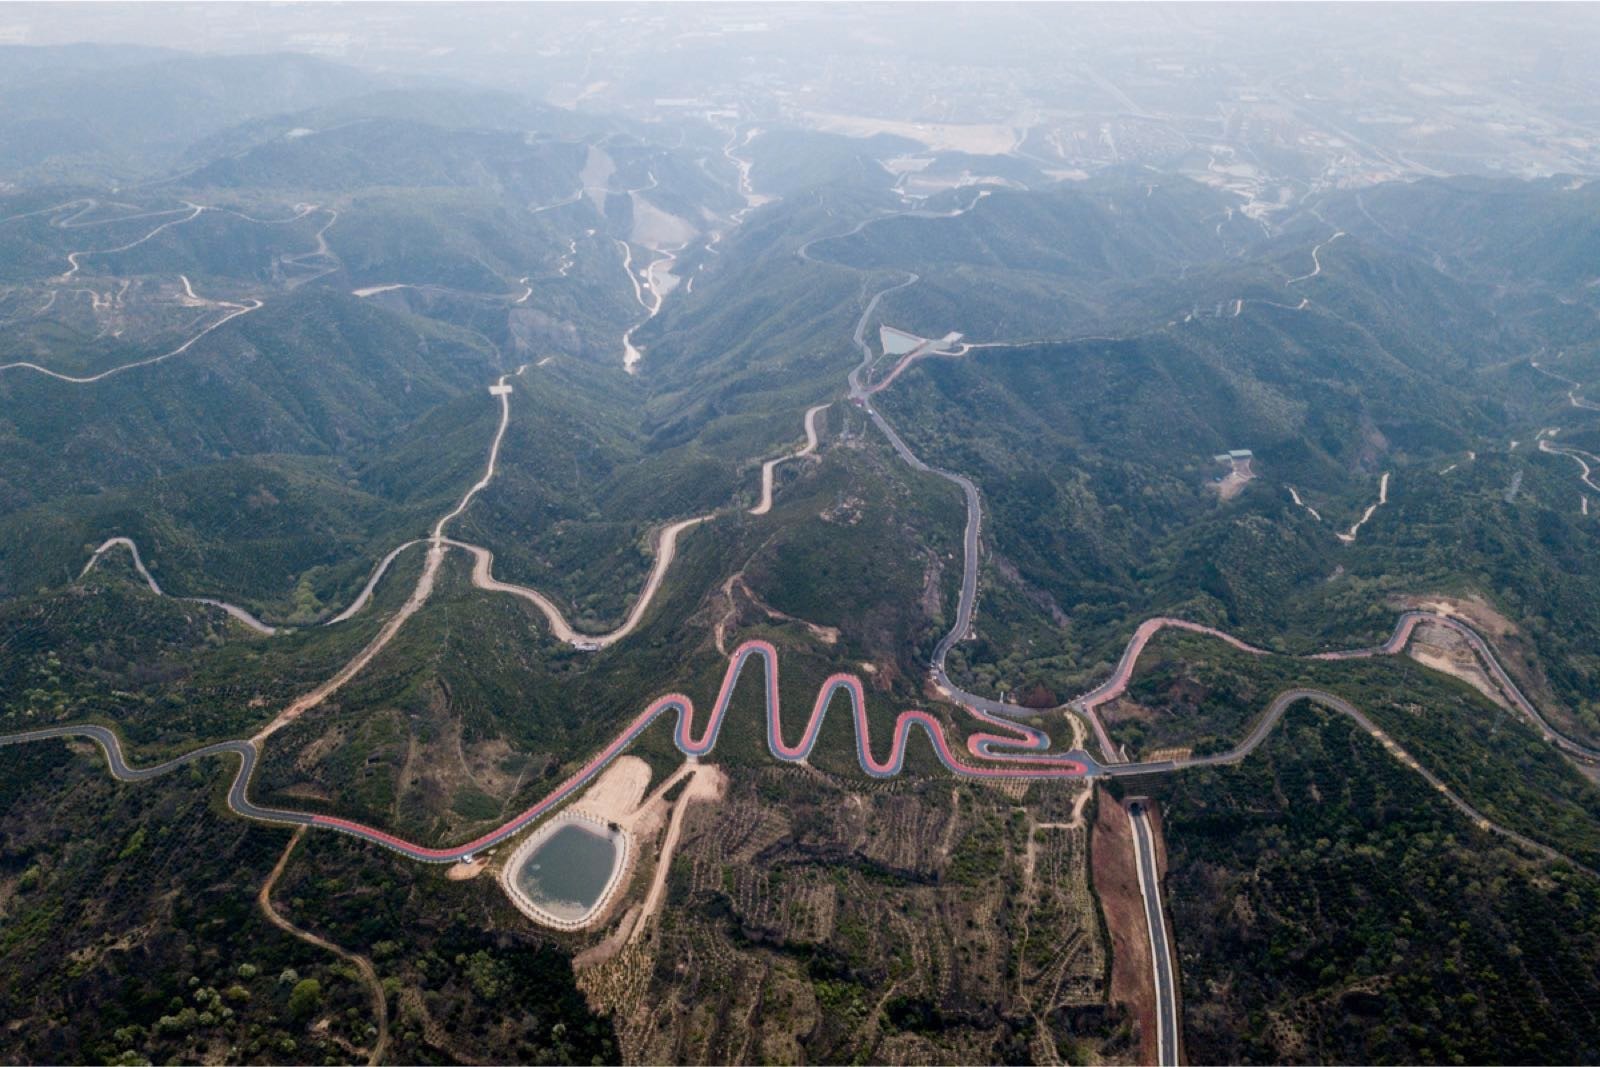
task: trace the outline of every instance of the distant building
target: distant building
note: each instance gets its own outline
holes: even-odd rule
[[[1253,458],[1253,452],[1248,449],[1236,449],[1229,451],[1228,458],[1232,460],[1244,460]]]

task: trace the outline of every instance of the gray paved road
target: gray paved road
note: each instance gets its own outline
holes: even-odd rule
[[[0,747],[57,738],[83,737],[93,741],[104,751],[112,776],[121,781],[141,781],[157,777],[184,765],[216,755],[230,754],[239,757],[240,765],[229,791],[228,802],[231,809],[242,816],[260,821],[285,825],[312,825],[316,819],[311,814],[267,808],[254,804],[246,793],[258,759],[257,748],[247,740],[231,740],[211,744],[158,764],[137,768],[126,762],[120,741],[115,733],[101,725],[85,724],[45,728],[0,736]]]
[[[446,850],[424,849],[379,831],[332,817],[260,807],[249,800],[248,789],[258,758],[258,749],[249,741],[226,741],[209,745],[160,764],[139,768],[128,766],[116,735],[104,726],[83,725],[52,727],[0,737],[0,746],[57,738],[85,737],[101,745],[114,777],[127,781],[151,778],[198,759],[231,752],[241,761],[229,792],[228,805],[240,815],[267,823],[324,826],[365,839],[426,862],[446,862],[516,832],[524,824],[520,819],[467,846]],[[883,296],[919,281],[915,273],[873,294],[856,325],[852,339],[862,353],[862,363],[849,374],[850,398],[862,407],[902,459],[915,470],[935,473],[962,488],[968,514],[963,541],[963,575],[955,622],[937,645],[929,668],[935,681],[961,702],[991,715],[1031,715],[1035,711],[967,693],[950,684],[944,668],[949,650],[971,630],[976,594],[981,505],[976,486],[965,476],[927,465],[918,458],[874,407],[860,379],[873,357],[864,334]],[[1339,697],[1318,690],[1296,689],[1280,694],[1240,744],[1225,754],[1152,763],[1100,765],[1084,752],[1069,753],[1092,774],[1125,777],[1238,762],[1255,750],[1294,703],[1308,699],[1348,716],[1381,740],[1384,735],[1363,713]],[[1173,962],[1163,919],[1148,815],[1137,805],[1131,813],[1151,937],[1160,1005],[1160,1056],[1162,1064],[1176,1063],[1178,1034]],[[1600,759],[1600,752],[1566,737],[1550,725],[1503,670],[1486,642],[1466,625],[1424,613],[1406,613],[1390,642],[1377,648],[1330,654],[1326,658],[1391,654],[1403,648],[1411,627],[1420,617],[1445,624],[1463,634],[1509,699],[1541,728],[1548,740],[1579,758]],[[1528,849],[1557,860],[1572,863],[1555,850],[1490,822],[1390,741],[1395,752],[1470,819]],[[1130,673],[1137,654],[1131,642],[1117,671]],[[610,757],[604,752],[580,778]],[[612,744],[614,749],[631,741],[631,732]]]
[[[1396,743],[1370,718],[1347,700],[1322,690],[1296,688],[1278,695],[1244,740],[1227,752],[1206,756],[1147,763],[1103,765],[1098,770],[1106,776],[1126,778],[1149,774],[1168,773],[1189,768],[1237,764],[1256,750],[1292,706],[1302,701],[1309,701],[1349,717],[1371,735],[1390,746],[1394,754],[1438,792],[1453,806],[1475,824],[1545,858],[1564,863],[1599,877],[1600,873],[1577,862],[1556,850],[1492,821],[1450,789],[1439,777],[1418,762]]]
[[[1149,933],[1155,984],[1158,1048],[1158,1064],[1162,1067],[1175,1067],[1178,1063],[1179,1022],[1175,977],[1175,966],[1167,934],[1153,836],[1144,802],[1134,801],[1128,808],[1134,834],[1136,863]]]
[[[945,670],[948,652],[969,634],[975,612],[982,513],[980,497],[976,486],[967,476],[928,465],[914,453],[871,401],[869,389],[860,378],[875,357],[865,338],[865,331],[882,298],[888,294],[916,283],[920,278],[912,272],[906,279],[874,294],[857,322],[852,338],[863,359],[849,374],[849,398],[861,407],[904,462],[917,471],[935,474],[960,487],[967,511],[963,539],[963,563],[962,580],[954,623],[936,645],[930,664],[930,674],[935,683],[959,702],[989,714],[1015,717],[1037,715],[1037,710],[999,701],[962,690],[951,682]],[[1076,751],[1069,756],[1092,767],[1095,762],[1086,752]]]

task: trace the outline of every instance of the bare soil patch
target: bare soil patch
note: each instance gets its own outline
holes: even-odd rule
[[[649,765],[641,758],[629,754],[617,758],[602,774],[575,805],[575,810],[588,813],[602,820],[622,824],[632,816],[639,807],[651,777]]]
[[[806,112],[804,117],[818,129],[847,136],[865,138],[883,134],[902,137],[922,143],[930,149],[968,152],[977,155],[1001,155],[1011,152],[1019,142],[1017,128],[998,124],[957,124],[912,122],[826,112]]]
[[[1120,697],[1097,709],[1103,721],[1106,725],[1129,721],[1139,721],[1144,722],[1153,721],[1161,716],[1158,711],[1126,697]]]
[[[1092,830],[1092,882],[1100,900],[1110,938],[1112,955],[1111,1000],[1127,1005],[1137,1022],[1140,1044],[1140,1062],[1153,1063],[1157,1058],[1157,1043],[1154,981],[1149,939],[1135,860],[1131,821],[1125,809],[1102,789]],[[1158,864],[1165,870],[1164,848],[1158,847]]]
[[[1231,470],[1223,479],[1212,484],[1222,501],[1228,501],[1237,497],[1247,483],[1255,478],[1251,460],[1237,460],[1232,462]]]
[[[1575,722],[1564,704],[1555,698],[1538,658],[1536,649],[1519,627],[1481,596],[1474,594],[1465,597],[1425,596],[1403,598],[1398,602],[1402,608],[1431,611],[1460,619],[1467,623],[1488,639],[1505,669],[1524,692],[1556,726],[1582,732],[1583,726]]]
[[[1407,650],[1408,655],[1421,664],[1466,682],[1499,706],[1511,711],[1515,710],[1482,668],[1476,654],[1464,638],[1456,632],[1445,627],[1425,624],[1417,627]]]
[[[726,793],[727,777],[718,767],[701,764],[686,764],[685,768],[673,776],[653,798],[649,806],[658,819],[667,807],[662,794],[684,774],[692,775],[672,812],[670,823],[659,853],[651,886],[630,934],[630,939],[637,939],[657,913],[665,899],[666,884],[673,854],[681,834],[684,817],[691,803],[698,801],[719,801]]]
[[[1497,638],[1516,635],[1518,631],[1514,624],[1480,596],[1474,595],[1469,597],[1436,596],[1409,598],[1405,606],[1463,619],[1487,636]]]
[[[487,861],[482,858],[476,858],[471,862],[459,862],[451,865],[446,871],[446,878],[453,881],[464,881],[474,879],[488,867]]]

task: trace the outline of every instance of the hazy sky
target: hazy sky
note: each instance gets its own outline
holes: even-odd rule
[[[1384,173],[1591,171],[1600,154],[1600,88],[1593,59],[1600,36],[1600,5],[1560,4],[379,4],[22,4],[0,5],[0,40],[15,44],[111,42],[218,52],[298,51],[396,76],[434,78],[527,94],[563,106],[656,118],[664,104],[739,114],[742,120],[828,126],[828,115],[866,116],[895,122],[995,124],[1022,131],[1059,121],[1159,123],[1177,136],[1232,142],[1242,133],[1257,166],[1279,166],[1261,150],[1313,151],[1337,181],[1341,146],[1354,145]],[[1150,158],[1137,142],[1161,136],[1148,130],[1106,134],[1118,158]]]

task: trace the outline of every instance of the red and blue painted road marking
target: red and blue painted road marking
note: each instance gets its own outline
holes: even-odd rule
[[[600,753],[546,796],[507,823],[466,844],[439,849],[417,845],[380,830],[347,819],[321,814],[311,816],[312,825],[329,828],[368,840],[424,862],[452,862],[506,840],[551,811],[590,782],[663,714],[677,712],[674,743],[686,756],[699,757],[711,752],[721,731],[737,683],[747,663],[757,656],[763,661],[768,747],[773,757],[790,763],[806,760],[816,744],[824,718],[836,695],[847,693],[854,722],[858,762],[866,774],[884,779],[901,773],[913,728],[922,729],[940,762],[957,776],[993,779],[1038,779],[1081,778],[1091,773],[1092,763],[1087,757],[1044,755],[1051,743],[1046,733],[1026,725],[967,709],[979,721],[1002,732],[977,732],[967,739],[967,752],[989,765],[965,762],[951,749],[941,720],[924,710],[904,710],[895,719],[891,749],[886,759],[879,761],[872,751],[865,696],[859,677],[837,673],[823,682],[799,741],[791,746],[783,740],[777,650],[767,641],[753,640],[739,646],[731,659],[712,711],[697,737],[694,731],[694,703],[686,694],[668,694],[654,701]]]

